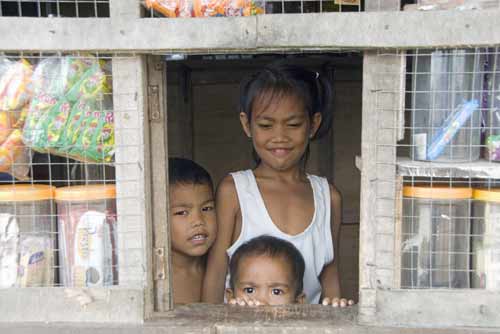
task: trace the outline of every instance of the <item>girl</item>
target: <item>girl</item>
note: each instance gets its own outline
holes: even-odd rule
[[[308,303],[319,303],[321,295],[323,305],[344,306],[353,302],[340,298],[340,288],[337,263],[334,259],[334,249],[338,249],[338,238],[341,219],[341,198],[337,190],[324,178],[305,173],[305,165],[309,152],[309,141],[323,136],[329,129],[331,122],[330,104],[331,89],[327,80],[316,72],[312,72],[299,67],[288,65],[269,66],[242,85],[240,103],[240,121],[246,135],[252,140],[257,167],[253,170],[240,171],[226,176],[219,185],[216,196],[216,212],[218,224],[218,234],[209,255],[203,289],[203,302],[222,303],[229,280],[226,276],[229,259],[239,246],[249,239],[266,234],[287,240],[299,249],[305,260],[304,290]]]

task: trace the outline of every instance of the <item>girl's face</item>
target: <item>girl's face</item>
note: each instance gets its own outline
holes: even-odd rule
[[[266,166],[278,171],[286,171],[296,167],[304,154],[310,139],[314,136],[321,123],[321,114],[316,112],[311,119],[304,107],[302,100],[295,96],[288,95],[267,104],[266,98],[257,100],[252,112],[250,121],[245,113],[240,113],[240,120],[246,135],[252,138],[254,148],[261,160],[261,163]]]

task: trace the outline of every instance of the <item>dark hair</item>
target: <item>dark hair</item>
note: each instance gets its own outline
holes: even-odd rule
[[[208,184],[213,190],[213,185],[212,180],[209,173],[201,166],[193,161],[188,159],[173,157],[175,158],[169,158],[168,164],[169,178],[169,185],[182,184]]]
[[[281,258],[287,262],[290,266],[295,288],[295,298],[303,292],[303,280],[305,269],[305,262],[299,250],[291,243],[285,240],[266,235],[261,236],[251,239],[240,246],[235,252],[231,258],[229,265],[230,277],[230,286],[234,291],[234,285],[237,275],[238,275],[239,265],[242,259],[254,256],[267,256],[273,258]]]
[[[326,134],[331,126],[332,115],[331,110],[332,91],[330,82],[326,76],[322,75],[318,72],[311,71],[299,66],[281,63],[267,66],[264,69],[243,81],[240,90],[240,111],[246,114],[250,121],[256,100],[268,105],[274,100],[283,98],[290,95],[298,97],[302,102],[311,120],[315,113],[320,113],[322,117],[321,125],[312,140],[320,138]],[[255,151],[253,153],[256,163],[260,164],[260,160]],[[309,145],[305,153],[306,159],[309,151]]]

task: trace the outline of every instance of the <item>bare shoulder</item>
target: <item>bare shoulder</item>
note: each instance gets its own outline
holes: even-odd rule
[[[228,174],[221,180],[217,187],[216,194],[217,192],[217,197],[221,196],[228,197],[237,196],[236,188],[234,180],[232,176]]]
[[[216,199],[218,207],[222,206],[226,209],[234,210],[235,211],[239,208],[239,204],[237,194],[235,183],[233,177],[230,175],[226,175],[220,182],[217,188],[216,195]]]
[[[341,201],[341,195],[339,191],[333,184],[329,183],[331,200],[332,204],[335,203],[340,203]]]

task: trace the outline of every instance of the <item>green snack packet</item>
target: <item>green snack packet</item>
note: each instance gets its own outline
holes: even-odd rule
[[[80,98],[91,99],[95,99],[102,100],[102,94],[106,92],[106,75],[101,69],[99,62],[95,61],[93,65],[80,77],[79,81],[74,84],[71,88],[66,95],[66,97],[69,101],[74,102],[78,101]]]
[[[34,96],[30,104],[23,130],[23,141],[26,145],[31,146],[35,145],[35,143],[40,141],[40,136],[45,136],[46,134],[43,130],[43,125],[42,120],[45,119],[46,113],[58,103],[57,99],[51,95],[41,92]],[[43,150],[42,153],[47,152]]]
[[[99,110],[98,108],[94,108],[91,112],[86,111],[83,119],[79,126],[77,133],[76,131],[77,138],[72,150],[70,150],[70,155],[79,160],[97,162],[112,162],[114,153],[114,137],[113,112],[108,110]]]
[[[68,118],[71,107],[71,105],[68,101],[61,99],[47,112],[44,115],[40,121],[42,125],[42,130],[43,136],[38,136],[37,140],[33,146],[35,150],[46,150],[50,152],[57,153],[61,151],[58,145],[59,140],[65,130],[66,123]]]

